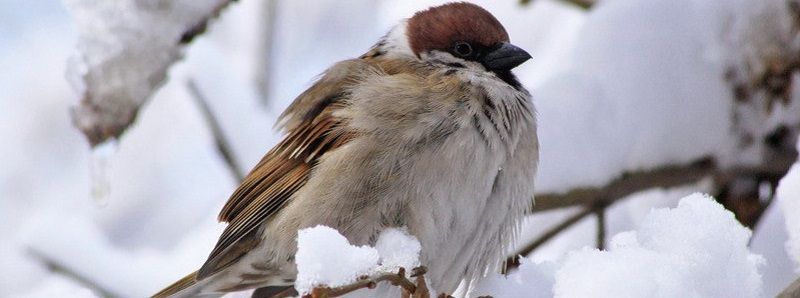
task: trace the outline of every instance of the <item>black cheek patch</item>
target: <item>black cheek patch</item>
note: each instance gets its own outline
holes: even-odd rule
[[[447,63],[446,65],[450,67],[458,68],[462,68],[466,67],[462,64],[457,62],[453,62],[451,63]]]
[[[519,91],[521,91],[522,86],[518,79],[517,78],[510,70],[502,71],[497,71],[493,70],[492,72],[499,78],[503,81],[511,86],[515,89]]]

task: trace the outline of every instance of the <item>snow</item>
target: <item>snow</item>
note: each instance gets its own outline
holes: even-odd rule
[[[276,115],[326,67],[337,60],[355,57],[375,42],[396,20],[440,1],[282,1],[278,6],[268,106],[262,105],[253,78],[260,70],[258,47],[261,1],[240,1],[226,10],[204,35],[183,51],[173,48],[175,33],[212,0],[175,2],[188,9],[183,14],[157,21],[160,1],[67,1],[68,12],[56,2],[13,0],[0,13],[0,67],[0,105],[0,134],[6,142],[0,149],[0,230],[5,240],[0,247],[0,296],[54,297],[91,295],[81,284],[51,272],[27,252],[33,248],[125,297],[145,297],[201,265],[224,226],[215,222],[215,215],[236,184],[215,150],[212,137],[185,86],[186,79],[195,80],[219,118],[237,156],[245,167],[253,166],[280,136],[271,129]],[[800,122],[798,91],[790,104],[768,115],[759,110],[747,110],[745,120],[737,125],[731,121],[731,85],[723,78],[728,67],[762,69],[765,50],[788,39],[786,27],[762,36],[757,28],[783,22],[785,16],[763,14],[780,0],[754,6],[752,1],[656,0],[604,0],[588,13],[557,0],[537,0],[524,7],[513,1],[475,1],[492,11],[506,26],[514,43],[532,52],[534,59],[515,70],[532,93],[538,109],[542,150],[537,192],[561,192],[577,186],[600,186],[627,171],[687,162],[709,154],[732,166],[758,161],[761,149],[738,147],[737,128],[761,136],[784,122]],[[682,269],[682,262],[653,258],[686,254],[677,245],[711,245],[705,241],[657,246],[642,234],[666,233],[675,237],[676,230],[648,230],[613,238],[610,251],[580,250],[594,244],[596,220],[592,215],[536,250],[509,281],[495,276],[479,288],[498,295],[535,294],[550,297],[553,284],[570,282],[555,275],[568,260],[605,272],[598,264],[638,274],[653,265]],[[91,201],[91,155],[82,136],[73,128],[67,111],[77,100],[63,74],[79,92],[104,87],[96,92],[119,93],[132,103],[153,94],[108,161],[108,205],[97,209]],[[797,218],[799,173],[797,164],[778,190],[778,198],[756,230],[751,249],[767,259],[761,268],[764,296],[771,296],[797,276],[800,265],[800,223]],[[608,236],[644,225],[652,208],[675,207],[679,198],[692,191],[708,191],[702,183],[679,189],[653,190],[631,196],[612,206],[607,213]],[[520,242],[532,239],[578,209],[567,209],[532,215],[528,220]],[[415,243],[402,241],[408,248],[387,252],[382,241],[374,248],[383,264],[414,264]],[[714,285],[722,284],[727,269],[696,278]],[[154,93],[151,77],[168,76],[169,80]],[[153,65],[183,56],[169,71]],[[721,260],[695,255],[700,265],[722,264]],[[600,294],[599,281],[594,277],[576,288],[591,287]],[[681,281],[697,271],[663,273]],[[137,43],[170,46],[165,50],[145,49]],[[108,71],[113,64],[126,66],[121,74]],[[659,281],[637,279],[644,289]],[[586,272],[574,267],[576,283]],[[744,279],[744,269],[738,268],[735,278]],[[748,280],[737,287],[747,294]],[[537,286],[529,288],[504,287],[517,284]],[[764,106],[756,102],[739,110]],[[730,248],[733,255],[741,257],[744,252]],[[75,56],[76,40],[82,53]],[[685,236],[697,237],[691,228]],[[71,56],[70,71],[64,66]],[[145,29],[134,26],[150,22]]]
[[[521,258],[521,263],[517,270],[511,274],[505,276],[498,274],[491,274],[485,279],[481,281],[470,293],[471,297],[489,296],[498,298],[513,297],[544,298],[554,297],[553,288],[555,281],[555,274],[558,264],[550,261],[541,262],[537,263],[527,258]]]
[[[304,294],[310,293],[315,286],[325,286],[334,287],[344,285],[355,281],[358,277],[369,274],[378,263],[380,257],[376,249],[366,246],[351,246],[346,238],[333,229],[325,226],[316,226],[316,227],[300,230],[298,234],[298,248],[295,258],[298,272],[295,287],[299,293]]]
[[[733,215],[710,197],[700,194],[693,194],[682,199],[676,208],[655,209],[649,212],[636,230],[619,233],[612,238],[609,250],[602,251],[588,247],[571,252],[559,263],[524,261],[520,269],[505,278],[495,275],[482,282],[472,294],[499,297],[518,297],[522,293],[539,297],[759,297],[762,293],[762,283],[760,269],[765,262],[761,256],[751,253],[747,246],[751,232],[740,225]]]
[[[764,270],[762,270],[763,291],[764,297],[774,297],[788,286],[791,282],[800,277],[800,271],[796,271],[797,263],[790,261],[789,251],[788,247],[782,244],[788,242],[788,237],[784,217],[780,209],[780,204],[775,203],[769,206],[756,226],[751,241],[750,247],[752,252],[763,256],[765,260]]]
[[[636,232],[620,233],[613,238],[608,252],[586,249],[571,254],[556,275],[555,294],[561,297],[585,297],[593,294],[597,297],[759,297],[761,289],[761,281],[758,266],[764,261],[761,257],[750,253],[747,247],[750,231],[740,225],[731,213],[707,196],[696,194],[683,198],[676,209],[658,209],[651,212]],[[718,278],[708,279],[716,274]]]
[[[375,246],[380,256],[380,261],[381,265],[379,270],[387,272],[396,272],[400,267],[410,270],[420,266],[419,257],[420,257],[421,245],[415,237],[410,235],[404,229],[388,228],[381,232]]]
[[[78,116],[77,125],[85,130],[97,130],[115,134],[134,119],[138,109],[161,84],[172,64],[182,56],[182,47],[179,42],[183,34],[199,23],[224,1],[218,0],[198,0],[164,2],[152,0],[142,1],[109,1],[65,0],[64,4],[72,15],[80,35],[77,47],[79,52],[71,57],[66,77],[84,101],[72,111]],[[106,139],[92,139],[94,143]]]
[[[401,267],[410,270],[419,266],[419,254],[421,247],[419,241],[402,229],[388,228],[381,232],[376,243],[375,247],[351,245],[344,236],[334,229],[324,226],[318,226],[298,231],[298,250],[295,257],[298,271],[295,287],[300,294],[308,293],[316,286],[323,286],[334,287],[349,284],[362,276],[380,272],[396,272]]]
[[[589,14],[577,37],[564,71],[554,74],[540,86],[534,87],[540,126],[541,155],[540,174],[537,178],[537,192],[561,192],[577,186],[597,186],[605,184],[625,171],[644,170],[667,164],[687,163],[705,156],[724,157],[732,149],[726,142],[730,137],[731,117],[728,87],[723,80],[723,66],[702,54],[709,41],[700,38],[715,26],[697,26],[701,21],[713,23],[718,21],[705,15],[687,12],[685,8],[693,6],[691,0],[628,1],[603,1]],[[581,175],[573,175],[576,168],[581,168]]]
[[[696,193],[681,199],[677,207],[654,209],[646,215],[636,230],[618,233],[612,238],[609,249],[604,251],[586,247],[571,252],[560,262],[546,261],[537,262],[523,258],[521,268],[506,277],[494,273],[470,290],[470,296],[490,295],[497,297],[741,297],[760,297],[762,293],[761,269],[766,262],[762,256],[752,253],[748,247],[751,232],[740,224],[732,214],[708,196]],[[315,285],[337,286],[354,281],[359,276],[373,272],[379,258],[386,262],[387,257],[384,245],[392,243],[390,255],[395,256],[404,252],[416,256],[420,244],[400,230],[392,230],[382,233],[377,243],[378,250],[368,247],[356,247],[349,244],[344,237],[331,228],[320,226],[300,231],[297,259],[299,271],[297,285],[299,292],[306,293]]]
[[[777,199],[783,212],[783,216],[785,219],[785,227],[789,236],[789,240],[786,244],[785,248],[795,263],[798,272],[800,272],[800,217],[797,216],[800,214],[800,163],[795,163],[787,174],[780,182],[776,194]]]

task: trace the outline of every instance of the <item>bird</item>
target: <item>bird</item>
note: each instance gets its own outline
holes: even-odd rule
[[[420,263],[426,266],[429,287],[439,293],[453,293],[462,281],[469,283],[500,267],[525,213],[531,207],[539,152],[535,107],[530,94],[511,71],[532,57],[528,52],[510,43],[508,32],[492,14],[480,6],[465,2],[452,2],[422,10],[396,24],[363,55],[333,64],[279,116],[276,126],[286,135],[256,164],[224,205],[217,219],[228,224],[202,267],[152,297],[219,296],[229,292],[259,288],[269,293],[291,293],[297,272],[294,261],[298,230],[324,224],[337,230],[354,245],[374,245],[381,230],[400,226],[421,242]]]

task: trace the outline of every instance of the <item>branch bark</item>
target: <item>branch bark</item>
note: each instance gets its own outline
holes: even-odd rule
[[[646,171],[639,171],[624,174],[607,185],[599,187],[585,187],[575,189],[563,194],[548,193],[535,196],[532,213],[579,205],[591,205],[601,200],[612,200],[608,204],[614,203],[613,201],[643,190],[658,187],[668,188],[692,183],[713,173],[716,167],[711,159],[704,158],[686,165],[668,166]]]
[[[218,3],[203,17],[196,23],[183,32],[179,41],[179,43],[183,45],[191,43],[194,39],[194,38],[203,33],[207,30],[208,25],[212,19],[216,19],[224,9],[237,0],[223,0]]]
[[[135,120],[140,109],[167,80],[167,73],[171,66],[182,58],[184,47],[205,30],[212,19],[216,18],[233,0],[221,0],[201,5],[192,10],[186,10],[183,5],[160,5],[146,1],[120,0],[89,6],[78,3],[66,6],[74,17],[80,32],[78,46],[80,52],[69,60],[67,77],[81,97],[80,103],[70,109],[73,124],[84,134],[92,147],[113,138],[119,138]],[[116,33],[112,34],[97,34],[99,31]]]
[[[594,212],[597,219],[596,247],[597,249],[602,250],[605,248],[606,230],[606,211],[607,211],[605,207],[601,208],[597,208]]]
[[[590,214],[603,210],[617,201],[635,193],[654,188],[669,188],[694,183],[706,177],[713,177],[718,184],[737,176],[766,177],[783,177],[797,158],[799,153],[793,151],[774,156],[761,165],[750,167],[735,167],[720,169],[711,158],[703,158],[686,165],[667,166],[647,171],[639,171],[624,174],[607,185],[600,187],[589,187],[576,189],[563,194],[549,194],[537,195],[532,213],[574,206],[583,206],[583,210],[568,218],[516,252],[506,260],[503,274],[519,266],[520,256],[525,256]],[[605,238],[605,231],[598,230],[598,245],[601,238]]]
[[[260,42],[257,61],[259,61],[255,81],[263,104],[269,104],[269,92],[271,88],[272,72],[272,55],[274,46],[274,42],[276,19],[276,14],[279,6],[278,0],[264,0],[262,11],[262,23],[260,35]]]
[[[366,288],[373,289],[381,282],[389,282],[393,285],[398,286],[403,290],[404,295],[410,295],[415,298],[429,298],[427,286],[425,285],[423,276],[427,271],[426,267],[422,266],[412,269],[410,277],[416,277],[416,283],[406,278],[406,270],[401,267],[397,273],[391,272],[383,272],[375,274],[371,276],[364,276],[355,282],[345,285],[331,288],[327,287],[318,287],[313,289],[312,293],[304,295],[303,298],[320,298],[339,297],[357,290]]]
[[[521,257],[527,255],[542,245],[573,225],[594,212],[591,208],[584,208],[583,210],[568,218],[558,225],[550,229],[538,238],[517,251],[505,261],[505,265],[502,271],[503,275],[516,268],[520,265]]]
[[[34,258],[38,260],[48,268],[51,272],[62,275],[91,290],[100,297],[109,298],[121,297],[121,296],[108,289],[107,289],[93,281],[89,278],[81,274],[76,272],[70,268],[51,258],[45,254],[36,250],[28,248],[28,253]]]

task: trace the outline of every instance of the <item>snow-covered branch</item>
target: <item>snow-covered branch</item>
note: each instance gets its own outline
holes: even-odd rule
[[[401,267],[397,272],[380,272],[372,275],[360,277],[357,281],[344,285],[336,287],[315,287],[310,293],[303,296],[305,298],[318,298],[339,297],[351,293],[360,289],[374,289],[378,283],[387,282],[402,289],[402,297],[427,298],[430,296],[429,291],[425,283],[424,275],[427,270],[424,266],[414,268],[410,273],[409,277],[415,278],[415,282],[410,280],[406,276],[406,269]]]
[[[80,104],[72,108],[72,123],[82,131],[93,147],[111,138],[118,138],[135,119],[139,110],[159,87],[165,82],[169,68],[182,57],[183,47],[205,30],[210,20],[217,16],[233,0],[185,0],[177,1],[143,0],[109,1],[63,0],[79,29],[78,53],[71,58],[67,76],[81,98]]]

